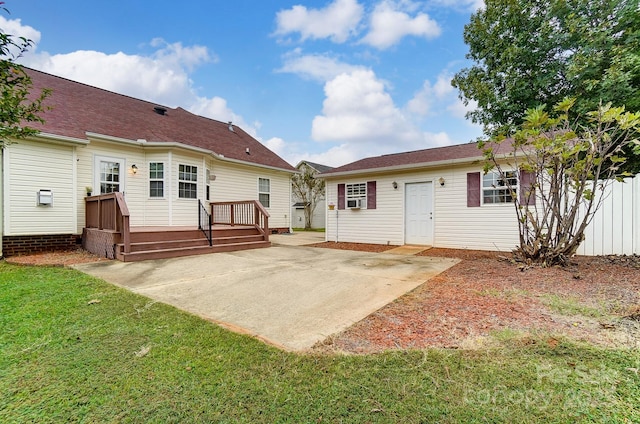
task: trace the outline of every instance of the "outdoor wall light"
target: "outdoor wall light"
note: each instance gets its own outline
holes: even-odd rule
[[[137,173],[138,168],[134,163],[131,167],[132,173],[135,174]]]
[[[442,177],[440,177],[438,181],[441,186],[444,186],[445,184],[445,179]]]
[[[392,185],[394,189],[397,189],[398,185],[396,181],[393,181]]]

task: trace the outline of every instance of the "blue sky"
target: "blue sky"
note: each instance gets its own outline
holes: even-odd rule
[[[473,11],[482,6],[482,0],[321,0],[266,1],[246,0],[222,1],[83,1],[7,0],[5,5],[12,13],[0,15],[0,27],[6,32],[25,36],[35,41],[35,47],[20,60],[23,64],[53,74],[172,107],[180,107],[224,122],[233,121],[294,165],[303,158],[335,167],[368,156],[469,142],[481,135],[481,129],[464,118],[467,108],[457,99],[457,91],[450,86],[451,76],[470,64],[465,58],[467,48],[463,41],[463,28]]]

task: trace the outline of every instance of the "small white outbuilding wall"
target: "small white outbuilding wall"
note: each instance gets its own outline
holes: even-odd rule
[[[400,245],[406,244],[405,213],[405,189],[409,183],[430,182],[433,202],[433,247],[472,249],[509,252],[516,247],[519,241],[516,215],[512,204],[482,205],[478,207],[467,207],[467,173],[482,170],[476,163],[445,168],[425,168],[420,170],[370,173],[328,177],[326,188],[327,205],[333,204],[334,209],[326,208],[326,241],[334,241]],[[640,174],[634,178],[628,178],[621,182],[613,182],[608,186],[603,203],[585,232],[586,237],[578,251],[578,255],[640,254]],[[365,207],[353,210],[346,208],[338,211],[338,184],[356,184],[375,180],[377,188],[376,209],[370,210]]]

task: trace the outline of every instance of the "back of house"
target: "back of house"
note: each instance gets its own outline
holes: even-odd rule
[[[128,208],[130,227],[199,227],[199,203],[210,213],[214,203],[235,202],[254,202],[269,215],[269,231],[290,231],[290,178],[296,169],[237,126],[196,115],[181,108],[172,108],[115,93],[34,70],[26,69],[33,82],[33,94],[44,88],[52,90],[45,103],[48,108],[42,115],[45,123],[32,125],[41,132],[36,136],[9,144],[2,152],[2,168],[0,173],[2,250],[0,254],[7,256],[44,249],[72,247],[77,244],[86,225],[86,204],[88,196],[107,196],[120,192]]]

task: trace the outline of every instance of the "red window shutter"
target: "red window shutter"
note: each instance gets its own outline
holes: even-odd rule
[[[467,173],[467,207],[480,207],[480,183],[481,181],[480,176],[480,172],[474,172],[472,173]]]
[[[535,173],[527,171],[520,170],[519,180],[520,186],[520,191],[519,196],[521,205],[534,205],[536,200],[535,195],[535,189],[533,186],[535,182]]]
[[[376,192],[376,181],[371,181],[367,182],[367,209],[376,209],[376,203],[377,199]]]
[[[345,209],[345,184],[338,184],[338,209]]]

